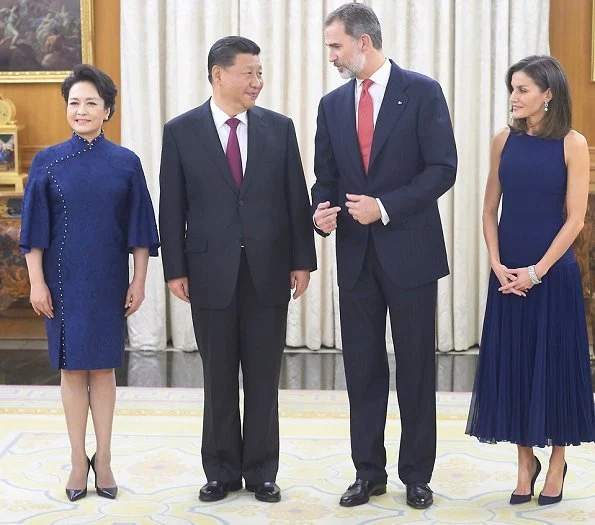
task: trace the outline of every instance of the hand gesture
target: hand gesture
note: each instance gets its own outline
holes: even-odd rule
[[[350,215],[359,223],[365,225],[373,223],[381,219],[381,211],[375,198],[365,195],[360,195],[346,194],[347,199],[346,206]]]
[[[326,201],[317,205],[317,208],[314,214],[314,222],[317,228],[325,233],[329,234],[337,228],[337,215],[341,208],[339,207],[330,207],[330,201]]]
[[[521,268],[511,269],[507,269],[507,272],[514,277],[514,280],[510,280],[507,284],[500,281],[503,286],[498,289],[503,293],[513,293],[525,297],[527,291],[531,289],[534,285],[534,284],[529,275],[527,266]]]

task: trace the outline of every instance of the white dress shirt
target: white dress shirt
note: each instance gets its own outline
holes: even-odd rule
[[[391,71],[390,61],[386,58],[381,67],[368,78],[373,82],[368,91],[373,101],[373,122],[375,127],[380,109],[388,83]],[[355,90],[355,103],[356,129],[359,124],[358,119],[358,107],[362,89],[362,84],[364,79],[356,79]],[[381,214],[381,219],[384,225],[389,223],[390,219],[380,199],[376,198]]]
[[[227,115],[224,111],[217,106],[212,96],[210,102],[210,106],[213,118],[221,143],[224,152],[225,154],[230,132],[230,127],[226,122],[231,116]],[[234,116],[241,122],[236,129],[238,140],[242,165],[242,173],[245,173],[247,157],[248,135],[248,123],[247,112],[245,111]]]

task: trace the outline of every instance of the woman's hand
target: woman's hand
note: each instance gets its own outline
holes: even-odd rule
[[[513,287],[517,280],[517,275],[513,273],[513,271],[509,269],[504,265],[499,262],[495,263],[492,263],[492,269],[499,281],[502,286],[497,290],[505,294],[514,294],[524,296],[525,294],[518,290]]]
[[[53,311],[53,306],[51,294],[44,280],[40,282],[31,282],[30,302],[35,312],[38,316],[42,314],[51,320],[54,316]]]
[[[126,296],[125,306],[126,310],[124,316],[127,317],[131,315],[137,311],[144,300],[145,294],[145,284],[143,281],[142,283],[133,279],[129,286]]]
[[[509,269],[506,270],[515,278],[507,284],[502,284],[504,285],[498,290],[503,293],[513,293],[525,297],[527,291],[531,289],[534,285],[529,275],[527,267],[521,267],[523,268]]]

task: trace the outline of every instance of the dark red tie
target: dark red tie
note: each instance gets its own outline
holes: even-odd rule
[[[233,178],[238,188],[241,187],[243,180],[241,156],[237,134],[237,128],[240,123],[240,120],[236,118],[231,118],[226,121],[230,128],[230,132],[227,144],[226,153],[227,161]]]
[[[370,79],[365,79],[362,83],[362,89],[358,105],[358,127],[357,132],[360,151],[365,172],[367,175],[374,131],[373,110],[373,103],[372,98],[368,90],[373,83]]]

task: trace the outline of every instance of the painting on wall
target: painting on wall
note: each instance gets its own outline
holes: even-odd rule
[[[16,172],[16,133],[2,133],[0,130],[0,171]]]
[[[62,81],[77,63],[92,63],[92,0],[0,0],[0,82],[55,82]]]

